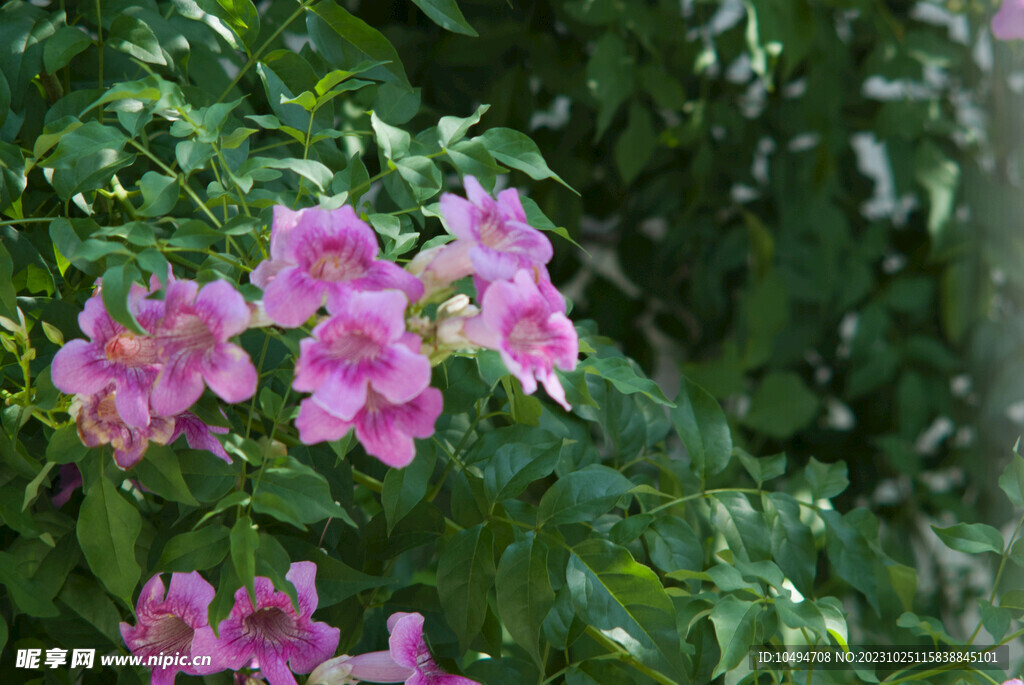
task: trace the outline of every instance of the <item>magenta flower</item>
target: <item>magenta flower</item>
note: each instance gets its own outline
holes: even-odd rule
[[[261,675],[271,685],[297,685],[294,673],[307,673],[334,654],[340,638],[340,630],[310,619],[318,604],[315,582],[316,566],[312,561],[293,562],[285,578],[295,586],[298,596],[299,612],[295,610],[288,594],[275,590],[271,581],[264,577],[255,577],[255,606],[251,601],[245,588],[240,588],[235,595],[235,603],[228,617],[218,625],[219,641],[210,636],[193,644],[197,653],[217,654],[222,668],[238,670],[257,658]]]
[[[403,291],[412,302],[422,297],[423,287],[419,280],[393,263],[376,259],[379,249],[373,230],[357,217],[351,206],[345,206],[332,211],[312,207],[296,212],[285,209],[275,210],[271,241],[271,262],[253,272],[253,282],[264,288],[264,303],[267,315],[278,324],[288,327],[300,326],[326,302],[329,311],[333,313],[343,308],[345,300],[354,292],[394,289]]]
[[[463,179],[469,200],[447,193],[441,197],[441,213],[450,230],[459,240],[446,246],[436,259],[442,260],[441,272],[458,273],[463,250],[471,263],[475,274],[487,282],[511,279],[519,269],[545,264],[552,258],[553,250],[550,240],[542,233],[529,225],[517,191],[513,189],[503,190],[495,201],[471,175]]]
[[[991,27],[994,37],[1000,40],[1024,39],[1024,0],[1003,0],[1001,7],[991,20]]]
[[[246,400],[256,391],[257,373],[247,353],[240,347],[226,340],[246,330],[250,319],[250,313],[242,296],[228,282],[219,280],[207,284],[200,290],[195,282],[178,280],[169,284],[165,299],[165,314],[157,333],[159,356],[164,365],[157,377],[151,400],[153,408],[157,413],[170,416],[182,413],[199,399],[205,383],[218,396],[230,403]]]
[[[387,624],[390,634],[390,655],[396,664],[413,670],[411,676],[405,681],[405,685],[480,685],[475,680],[445,673],[437,666],[423,637],[424,617],[418,613],[396,612],[389,617]]]
[[[429,387],[410,401],[398,404],[390,402],[372,389],[368,391],[365,404],[351,420],[340,419],[327,410],[313,397],[302,401],[296,423],[301,441],[306,444],[313,444],[318,442],[339,440],[354,426],[356,436],[366,451],[388,465],[397,468],[403,468],[411,462],[415,455],[414,438],[426,438],[434,433],[434,425],[442,410],[443,399],[439,390]]]
[[[518,378],[526,394],[533,394],[540,380],[551,398],[568,410],[572,407],[566,402],[564,391],[554,371],[555,366],[564,370],[575,369],[578,353],[578,336],[570,320],[561,311],[552,309],[551,303],[542,293],[528,271],[522,270],[516,273],[514,281],[498,281],[488,287],[482,299],[482,314],[466,323],[464,327],[466,337],[475,344],[497,350],[509,371]]]
[[[396,290],[376,293],[361,293],[342,302],[334,315],[318,325],[312,332],[313,337],[301,341],[299,358],[296,364],[293,388],[303,392],[313,392],[316,399],[324,408],[339,418],[351,420],[367,401],[367,394],[370,386],[392,403],[399,404],[412,400],[429,385],[431,373],[429,360],[405,344],[405,296]]]
[[[83,485],[82,475],[77,465],[73,463],[61,465],[57,475],[56,491],[51,498],[51,502],[54,508],[60,508],[69,500],[73,493]]]
[[[205,450],[211,452],[227,462],[232,463],[231,459],[227,454],[219,441],[214,437],[212,433],[225,434],[229,432],[227,428],[208,425],[195,415],[190,412],[185,412],[174,417],[174,431],[168,443],[172,443],[180,436],[184,434],[189,447],[196,450]]]
[[[160,368],[155,338],[137,335],[112,319],[106,311],[101,298],[97,295],[88,300],[78,318],[80,327],[90,340],[76,339],[70,341],[59,350],[53,359],[51,372],[54,385],[64,393],[90,395],[99,392],[112,383],[115,387],[118,413],[129,426],[146,427],[150,420],[150,393]],[[140,286],[132,286],[130,297],[130,307],[143,329],[154,330],[163,313],[163,302],[144,299],[147,292]]]
[[[143,657],[143,663],[151,656],[166,655],[213,656],[215,652],[197,648],[198,643],[208,646],[217,641],[207,621],[208,608],[215,595],[215,589],[194,570],[190,573],[173,573],[169,590],[165,593],[165,588],[159,574],[153,576],[142,589],[136,607],[137,622],[135,626],[122,622],[120,626],[121,635],[133,655]],[[203,675],[221,671],[224,667],[213,658],[211,665],[198,667],[173,665],[152,667],[152,685],[173,685],[178,670],[193,675]]]
[[[154,415],[150,417],[149,425],[144,427],[131,426],[126,423],[119,413],[116,400],[115,386],[113,384],[95,395],[76,396],[71,408],[72,415],[76,417],[78,433],[83,443],[91,448],[108,443],[115,448],[114,460],[120,468],[126,470],[134,466],[143,456],[151,441],[161,444],[168,443],[174,430],[174,419]]]

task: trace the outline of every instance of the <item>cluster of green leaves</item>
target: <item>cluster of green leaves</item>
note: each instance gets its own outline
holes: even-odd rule
[[[780,682],[792,673],[748,673],[751,645],[845,643],[865,629],[850,622],[843,600],[855,596],[902,643],[953,639],[920,607],[915,572],[901,546],[901,533],[862,507],[841,515],[831,503],[850,485],[841,461],[751,456],[762,451],[751,435],[780,442],[806,428],[819,415],[820,392],[791,355],[821,304],[877,305],[851,343],[850,364],[872,362],[883,339],[944,378],[958,363],[934,340],[914,281],[895,285],[886,296],[840,296],[802,241],[821,240],[835,262],[884,254],[887,236],[875,225],[814,238],[813,211],[843,205],[832,196],[849,167],[822,151],[824,181],[800,171],[772,184],[821,196],[775,207],[788,212],[776,235],[756,203],[741,212],[718,189],[717,157],[755,149],[727,104],[732,82],[711,78],[710,65],[750,52],[755,73],[764,84],[800,73],[799,62],[819,57],[808,47],[799,58],[776,48],[786,4],[749,3],[747,26],[721,31],[692,74],[694,44],[678,33],[679,52],[656,53],[677,3],[540,3],[525,12],[537,22],[582,31],[566,48],[530,33],[522,49],[555,58],[535,65],[540,90],[527,84],[522,66],[494,75],[489,87],[462,95],[454,67],[497,62],[509,39],[488,35],[516,23],[523,13],[506,7],[484,21],[464,16],[454,0],[413,0],[411,23],[434,22],[443,33],[434,61],[398,52],[431,36],[433,23],[410,33],[371,19],[388,6],[361,7],[357,15],[332,2],[99,2],[70,8],[13,1],[0,8],[0,681],[24,681],[7,655],[22,647],[95,647],[103,653],[124,652],[117,623],[132,620],[135,592],[153,573],[198,571],[218,588],[209,621],[215,626],[228,613],[237,589],[269,576],[280,590],[290,561],[312,560],[318,565],[319,614],[342,631],[341,653],[386,648],[386,617],[394,611],[422,611],[439,662],[485,683]],[[102,297],[111,316],[136,329],[125,299],[130,285],[168,272],[189,278],[231,280],[249,300],[261,296],[245,277],[266,256],[272,205],[334,207],[351,203],[378,233],[384,258],[399,261],[450,238],[437,219],[439,193],[470,173],[493,188],[501,173],[516,182],[553,180],[523,199],[531,224],[593,244],[570,214],[578,207],[566,183],[600,213],[617,182],[593,178],[610,136],[623,182],[652,183],[623,204],[629,219],[688,216],[700,230],[667,232],[663,242],[619,233],[625,260],[645,270],[644,298],[687,321],[679,306],[702,307],[734,290],[744,302],[739,346],[692,368],[672,402],[594,323],[580,323],[582,357],[576,371],[561,374],[572,414],[533,396],[526,396],[495,353],[452,358],[436,369],[434,384],[445,392],[436,436],[417,443],[417,459],[405,470],[388,470],[349,439],[313,447],[300,444],[291,425],[299,399],[291,393],[292,370],[303,330],[254,329],[240,337],[261,375],[253,401],[227,408],[205,396],[193,410],[208,423],[230,429],[223,443],[234,463],[177,445],[150,446],[144,461],[123,474],[113,465],[109,449],[88,450],[80,444],[64,397],[52,386],[49,360],[65,340],[80,337],[76,316],[102,276]],[[536,114],[534,98],[559,84],[579,103],[564,143],[522,133],[530,122],[513,123],[515,110]],[[967,553],[999,552],[1001,570],[1017,549],[982,524],[937,530],[947,544]],[[1017,637],[1009,625],[1021,617],[1016,595],[994,593],[981,608],[985,627],[998,641]],[[632,333],[617,313],[620,296],[597,276],[584,291],[591,303],[609,293],[607,312],[593,311],[602,330]],[[54,670],[34,682],[136,683],[147,673]],[[716,398],[753,388],[751,406],[739,424],[729,419]],[[55,508],[50,498],[74,463],[85,481],[81,493]],[[675,83],[675,72],[727,91],[717,103],[687,100],[690,82]],[[723,337],[734,322],[726,321],[724,299],[700,316]],[[1003,485],[1018,506],[1024,462],[1016,457]],[[750,246],[758,247],[753,279],[733,282]],[[700,179],[702,189],[688,198],[666,190]],[[668,268],[713,268],[660,281]],[[693,168],[673,167],[672,154],[695,154]],[[871,673],[834,673],[834,681],[871,680]],[[833,5],[815,6],[814,20],[826,26]],[[695,343],[696,355],[716,349],[713,334]],[[904,337],[897,324],[919,325],[924,333]],[[978,674],[930,673],[931,682]],[[941,389],[922,371],[931,402]],[[792,280],[813,265],[818,280]],[[771,126],[802,125],[780,114]],[[712,123],[732,132],[724,140],[710,130]],[[206,678],[209,683],[230,683],[230,673]],[[835,309],[815,324],[837,324]]]
[[[958,517],[1007,515],[1001,497],[962,498],[965,488],[935,489],[934,473],[962,469],[980,493],[993,491],[1005,438],[1020,431],[1007,417],[1007,408],[1024,399],[1021,366],[1020,196],[1016,150],[1021,137],[1020,53],[1011,45],[992,43],[987,26],[993,7],[985,3],[842,0],[657,1],[637,0],[541,0],[499,13],[483,0],[461,0],[462,9],[482,41],[444,33],[418,16],[393,12],[396,2],[376,3],[362,15],[389,34],[429,107],[459,110],[483,99],[491,104],[488,121],[531,132],[554,169],[582,195],[570,203],[551,185],[530,189],[540,206],[599,262],[567,250],[551,271],[557,280],[578,277],[577,313],[620,335],[626,351],[649,372],[676,365],[723,402],[739,442],[752,452],[785,451],[801,465],[812,455],[836,454],[859,465],[844,503],[875,498],[880,481],[909,478],[911,484],[883,515],[922,550],[918,521],[952,509]]]

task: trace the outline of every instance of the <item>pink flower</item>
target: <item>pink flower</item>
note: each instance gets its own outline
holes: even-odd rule
[[[360,682],[377,683],[402,683],[414,674],[413,670],[396,664],[387,650],[352,656],[344,655],[329,660],[319,665],[310,675],[306,685],[347,685]]]
[[[132,655],[143,657],[143,663],[151,656],[165,655],[212,656],[212,652],[196,648],[198,643],[213,644],[216,640],[207,621],[208,608],[215,595],[215,589],[194,570],[190,573],[173,573],[169,589],[165,595],[165,589],[159,574],[153,576],[142,589],[136,607],[137,622],[135,627],[123,622],[119,625],[121,634]],[[152,685],[172,685],[178,670],[193,675],[210,674],[224,669],[214,658],[210,666],[152,666]]]
[[[423,637],[424,617],[418,613],[410,613],[396,612],[389,617],[387,624],[390,634],[390,655],[396,664],[413,670],[405,685],[480,685],[477,682],[461,676],[451,675],[444,672],[437,666]]]
[[[99,392],[112,383],[116,389],[117,411],[129,426],[146,427],[150,419],[150,393],[160,368],[155,338],[134,334],[112,319],[106,311],[102,299],[97,295],[88,300],[78,318],[80,327],[90,340],[77,339],[69,341],[56,354],[52,363],[52,379],[55,386],[64,393],[90,395]],[[154,330],[162,314],[164,303],[145,299],[146,291],[139,286],[132,286],[129,306],[145,330]]]
[[[210,637],[194,643],[195,652],[214,655],[224,669],[238,670],[257,658],[261,676],[271,685],[297,685],[293,673],[307,673],[331,656],[337,648],[340,637],[340,630],[310,619],[318,604],[315,582],[316,566],[312,561],[293,562],[285,578],[294,585],[298,595],[299,612],[295,610],[288,595],[275,590],[271,581],[264,577],[255,577],[255,606],[251,601],[245,588],[240,588],[235,595],[235,603],[229,615],[219,626],[219,641]]]
[[[174,420],[163,416],[150,416],[149,426],[141,427],[127,425],[119,413],[116,400],[115,386],[113,384],[97,394],[76,397],[70,410],[76,418],[79,437],[86,446],[93,447],[109,443],[115,448],[114,461],[122,469],[126,470],[134,466],[142,457],[151,441],[161,444],[168,443],[174,430]]]
[[[555,366],[564,370],[575,369],[578,353],[578,336],[570,320],[545,297],[527,270],[516,272],[514,281],[497,281],[488,287],[482,298],[482,315],[465,323],[465,336],[475,344],[497,350],[509,371],[519,379],[526,394],[535,392],[538,380],[544,384],[549,396],[569,411],[570,405],[566,402],[564,391],[554,371]]]
[[[351,206],[344,206],[334,211],[310,208],[294,212],[285,208],[275,208],[271,242],[271,261],[253,271],[252,281],[264,289],[264,303],[267,315],[278,324],[288,327],[299,326],[317,311],[326,300],[329,311],[333,313],[342,308],[352,292],[394,289],[403,291],[411,301],[419,300],[424,290],[419,280],[393,263],[376,259],[379,247],[372,229],[357,217]]]
[[[199,399],[205,383],[218,396],[230,403],[246,400],[256,391],[257,373],[245,351],[240,347],[226,340],[246,330],[251,315],[243,298],[230,283],[218,280],[207,284],[200,290],[195,282],[178,280],[168,284],[165,301],[165,314],[157,332],[159,355],[164,364],[156,380],[151,402],[156,413],[171,416],[182,413]]]
[[[1024,680],[1017,678],[1012,679],[1003,682],[1002,685],[1024,685]]]
[[[991,27],[994,37],[1000,40],[1024,39],[1024,0],[1003,0],[1001,7],[991,20]]]
[[[219,441],[214,437],[212,433],[225,434],[229,432],[227,428],[205,424],[200,418],[190,412],[185,412],[174,417],[174,431],[168,442],[172,443],[180,436],[184,434],[189,447],[196,450],[205,450],[211,452],[227,462],[232,463],[231,459],[227,454]]]
[[[340,440],[353,426],[358,439],[366,451],[388,465],[397,468],[403,468],[411,462],[416,454],[413,438],[426,438],[434,433],[434,425],[442,410],[443,400],[439,390],[429,387],[410,401],[396,404],[371,389],[367,393],[365,405],[349,421],[339,418],[328,411],[313,397],[302,401],[296,423],[301,441],[306,444],[313,444],[318,442]]]
[[[441,197],[441,213],[452,233],[459,239],[445,246],[436,258],[443,265],[438,267],[439,271],[452,274],[464,272],[467,260],[471,263],[473,272],[485,281],[490,282],[512,278],[519,269],[545,264],[552,258],[553,250],[550,240],[542,233],[529,225],[517,191],[513,189],[503,190],[495,201],[471,175],[463,179],[469,200],[448,193]]]
[[[340,419],[351,420],[367,401],[367,393],[371,387],[390,403],[399,404],[412,400],[429,385],[431,373],[430,361],[406,344],[405,319],[406,298],[401,292],[388,291],[376,293],[362,293],[340,302],[335,314],[317,326],[312,333],[313,337],[301,341],[299,358],[296,364],[293,388],[303,392],[313,392],[318,403]]]

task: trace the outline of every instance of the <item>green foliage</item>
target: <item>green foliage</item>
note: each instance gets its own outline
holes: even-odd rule
[[[981,446],[925,439],[940,417],[960,431],[981,425],[951,381],[965,371],[1011,358],[1017,343],[991,346],[975,330],[983,314],[1008,327],[993,309],[991,268],[1017,283],[1021,241],[991,227],[1018,208],[989,193],[978,130],[955,115],[962,84],[979,74],[969,50],[915,15],[851,1],[752,0],[733,18],[716,2],[546,1],[520,6],[456,0],[340,4],[190,0],[43,6],[14,0],[0,10],[0,332],[4,409],[0,418],[0,645],[82,647],[87,639],[123,651],[117,624],[130,621],[140,585],[156,573],[198,571],[218,589],[208,619],[215,626],[258,575],[296,598],[284,575],[292,561],[316,562],[320,619],[342,628],[341,654],[387,649],[386,615],[420,610],[438,662],[485,683],[810,682],[807,671],[751,675],[746,655],[761,644],[849,644],[878,637],[900,644],[963,644],[965,631],[932,617],[950,613],[918,572],[912,543],[943,544],[997,570],[985,597],[963,596],[995,642],[1020,637],[1024,598],[1004,580],[1024,561],[1018,529],[1009,539],[961,505],[958,492],[927,494],[938,465],[979,474]],[[384,258],[401,262],[450,238],[439,217],[439,196],[470,173],[486,187],[530,186],[523,205],[531,224],[556,236],[555,282],[584,270],[573,306],[582,354],[576,371],[559,372],[572,412],[524,391],[495,353],[446,359],[435,371],[447,408],[409,468],[387,470],[352,439],[305,447],[297,438],[290,372],[301,335],[275,328],[250,329],[239,340],[260,368],[260,392],[251,402],[225,407],[208,395],[192,409],[204,422],[225,427],[230,464],[184,444],[150,446],[143,461],[125,474],[110,464],[110,451],[81,445],[69,401],[50,382],[49,363],[59,346],[82,335],[75,320],[99,276],[106,310],[129,330],[142,331],[127,305],[132,286],[174,275],[234,282],[250,302],[261,296],[247,277],[268,252],[272,206],[352,206],[377,232]],[[897,195],[917,198],[907,216],[862,212],[878,189],[860,170],[855,144],[877,140]],[[1014,508],[1024,505],[1024,459],[1015,453],[998,483]],[[872,76],[927,89],[921,98],[885,99],[860,86]],[[84,475],[85,489],[59,508],[51,501],[71,463]],[[899,506],[866,508],[885,479],[899,484]],[[813,674],[814,682],[872,682],[886,673]],[[998,416],[1021,388],[998,387],[987,413]],[[926,683],[957,676],[945,665],[912,674]],[[659,354],[676,354],[685,373],[654,362]],[[5,657],[0,681],[23,680]],[[597,330],[621,337],[627,356]],[[960,15],[974,29],[985,17]]]

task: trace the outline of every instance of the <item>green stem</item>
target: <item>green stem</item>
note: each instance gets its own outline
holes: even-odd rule
[[[249,58],[246,63],[239,71],[231,82],[218,98],[216,102],[221,102],[239,82],[244,75],[255,65],[264,52],[283,31],[303,12],[313,3],[313,0],[300,2],[299,6],[271,35]]]
[[[185,192],[196,205],[211,221],[218,229],[223,227],[222,223],[202,200],[198,196],[187,183],[184,178],[176,173],[158,158],[133,139],[129,139],[127,142],[140,151],[167,174],[178,179],[180,185]]]
[[[1024,525],[1024,515],[1022,515],[1011,537],[1006,544],[1006,548],[1001,556],[1000,563],[993,584],[989,599],[989,604],[993,603],[1005,566],[1012,545],[1015,539]],[[978,624],[967,642],[968,645],[972,644],[984,624],[979,620]]]
[[[586,631],[589,636],[608,650],[619,654],[621,659],[626,662],[632,667],[659,683],[663,685],[678,685],[677,682],[671,679],[639,662],[635,657],[624,650],[620,645],[609,638],[592,626],[587,626]]]
[[[350,195],[369,188],[373,183],[389,175],[398,169],[396,166],[382,171],[354,188],[349,189]],[[437,152],[425,155],[426,158],[431,159],[439,157],[448,153],[445,149]]]

